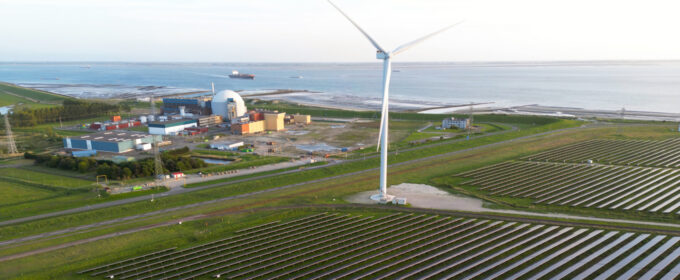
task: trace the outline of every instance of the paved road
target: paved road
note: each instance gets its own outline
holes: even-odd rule
[[[146,201],[152,199],[151,195],[145,195],[136,197],[106,202],[76,208],[19,218],[0,222],[0,226],[4,226],[14,224],[52,217],[83,212],[142,201]],[[159,197],[163,197],[197,191],[217,187],[224,186],[286,174],[295,173],[301,171],[327,167],[347,162],[351,162],[378,157],[380,154],[375,154],[350,160],[338,161],[324,165],[292,170],[271,174],[258,176],[236,180],[224,183],[217,183],[199,187],[191,188],[174,188],[167,192],[154,196]],[[468,140],[462,139],[455,139],[457,140],[443,141],[432,144],[399,150],[402,152],[410,151],[450,144]],[[470,138],[473,139],[487,137],[516,131],[518,128],[513,126],[510,130],[504,130],[486,134],[478,135]],[[412,163],[417,161],[408,161]],[[389,154],[394,154],[394,151]],[[462,151],[471,150],[467,149]]]
[[[432,123],[430,122],[428,122],[425,126],[417,130],[417,132],[421,132],[426,129],[432,126]]]

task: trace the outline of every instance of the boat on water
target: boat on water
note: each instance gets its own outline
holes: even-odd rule
[[[235,79],[254,79],[255,75],[251,74],[239,73],[239,72],[235,70],[231,72],[233,73],[229,75],[230,78]]]
[[[297,79],[301,79],[304,77],[302,76],[291,76],[288,78]]]

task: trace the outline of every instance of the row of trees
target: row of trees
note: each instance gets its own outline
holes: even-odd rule
[[[30,159],[34,159],[36,164],[58,169],[77,171],[83,173],[95,171],[96,175],[105,175],[109,178],[118,180],[154,176],[154,162],[153,158],[148,158],[137,161],[117,163],[107,160],[96,160],[92,158],[76,158],[71,156],[55,155],[40,155],[29,153],[25,153],[25,158]],[[180,149],[164,152],[161,157],[165,173],[183,171],[199,168],[208,166],[203,160],[189,157],[188,153],[189,149],[186,147]]]
[[[51,123],[61,121],[79,119],[100,116],[124,110],[129,111],[130,106],[122,106],[115,104],[110,104],[99,102],[91,102],[79,100],[74,100],[68,99],[63,101],[63,106],[39,108],[32,108],[24,107],[19,110],[15,110],[10,116],[10,121],[12,125],[25,127],[45,123]]]

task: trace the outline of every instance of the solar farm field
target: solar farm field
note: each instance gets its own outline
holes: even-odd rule
[[[632,279],[673,279],[680,274],[680,237],[599,229],[524,223],[498,220],[472,219],[447,216],[396,214],[380,217],[369,217],[324,213],[286,222],[274,222],[239,231],[229,238],[181,250],[173,248],[81,271],[81,275],[99,278],[106,277],[118,279],[182,279],[215,277],[242,279],[427,279],[607,279],[611,278]]]
[[[680,214],[680,168],[680,137],[664,140],[607,140],[597,139],[564,146],[521,158],[519,161],[510,161],[461,173],[454,176],[472,179],[461,184],[471,186],[484,193],[500,197],[530,199],[534,203],[550,205],[567,206],[601,209],[624,210],[666,214]]]
[[[597,139],[574,144],[551,150],[522,158],[525,160],[534,161],[563,162],[584,162],[591,160],[597,163],[623,165],[651,166],[662,167],[671,167],[675,168],[680,167],[680,138],[673,138],[665,140],[611,140]]]
[[[506,196],[533,199],[535,203],[627,210],[632,210],[667,213],[680,213],[680,170],[665,168],[579,164],[511,161],[456,175],[462,177],[474,178],[463,184],[477,186],[481,190],[497,196]]]

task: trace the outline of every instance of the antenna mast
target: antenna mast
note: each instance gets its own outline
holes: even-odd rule
[[[18,154],[18,151],[13,137],[13,133],[12,133],[10,124],[9,119],[9,112],[6,112],[4,118],[5,125],[6,135],[7,133],[8,154]]]

